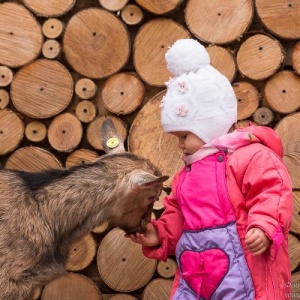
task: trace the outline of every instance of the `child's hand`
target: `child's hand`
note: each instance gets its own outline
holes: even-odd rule
[[[141,244],[143,246],[147,246],[151,247],[152,246],[156,246],[160,244],[160,243],[157,231],[154,226],[150,223],[149,222],[146,226],[146,230],[143,234],[139,233],[127,235],[124,236],[130,238],[133,242]]]
[[[247,233],[245,237],[245,242],[247,247],[250,252],[252,252],[254,256],[259,255],[266,251],[269,247],[271,243],[267,236],[265,235],[264,231],[258,228],[251,228]]]

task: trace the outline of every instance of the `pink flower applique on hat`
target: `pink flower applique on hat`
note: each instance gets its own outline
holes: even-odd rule
[[[176,109],[175,111],[177,115],[181,117],[185,117],[186,116],[188,112],[188,108],[183,104],[181,105],[179,105]]]
[[[180,82],[177,83],[178,87],[178,91],[182,94],[185,94],[186,92],[189,88],[187,85],[188,84],[184,81]]]

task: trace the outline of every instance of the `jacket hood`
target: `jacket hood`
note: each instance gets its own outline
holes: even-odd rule
[[[240,128],[239,128],[235,131],[242,132],[247,132],[251,134],[256,137],[259,141],[261,143],[271,149],[281,158],[283,157],[283,147],[282,142],[280,138],[275,131],[271,128],[263,126],[257,126],[251,125],[251,126]]]

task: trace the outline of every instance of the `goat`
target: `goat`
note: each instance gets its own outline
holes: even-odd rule
[[[102,129],[102,145],[107,154],[102,156],[95,162],[76,166],[69,169],[51,170],[35,173],[4,169],[0,170],[0,300],[20,300],[29,299],[34,287],[43,286],[66,272],[65,267],[70,246],[103,222],[107,222],[113,227],[119,227],[129,234],[143,231],[150,220],[153,203],[161,193],[163,181],[167,180],[169,176],[162,176],[159,170],[148,160],[136,155],[124,151],[124,146],[110,119],[105,119]]]

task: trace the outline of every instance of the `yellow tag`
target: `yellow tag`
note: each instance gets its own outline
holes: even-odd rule
[[[118,138],[111,138],[109,139],[108,139],[106,143],[107,147],[112,148],[116,148],[119,144],[120,143]]]

